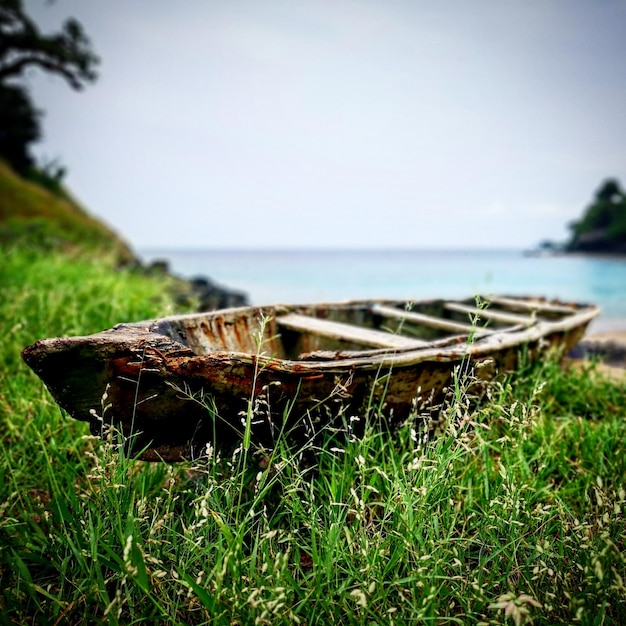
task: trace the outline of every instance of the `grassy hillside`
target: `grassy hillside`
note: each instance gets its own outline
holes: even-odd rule
[[[63,190],[55,193],[33,182],[25,180],[15,173],[7,164],[0,160],[0,245],[18,242],[25,246],[33,246],[50,250],[57,249],[82,253],[93,253],[108,257],[117,263],[123,264],[133,261],[134,257],[130,247],[103,223],[91,216],[73,200],[69,194]]]

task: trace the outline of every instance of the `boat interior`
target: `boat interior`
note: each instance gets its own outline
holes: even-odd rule
[[[388,301],[369,301],[297,306],[250,307],[217,312],[168,318],[161,323],[156,330],[189,347],[199,356],[217,351],[240,352],[290,360],[311,360],[334,359],[341,353],[342,358],[384,351],[399,351],[455,344],[506,329],[523,329],[540,321],[556,321],[575,314],[580,307],[538,299],[492,298],[487,301],[471,299],[459,301],[435,300],[414,302]]]

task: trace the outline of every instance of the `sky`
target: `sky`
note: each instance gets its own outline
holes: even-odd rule
[[[59,159],[68,169],[66,183],[84,207],[118,231],[136,248],[528,248],[545,239],[565,240],[568,223],[578,218],[608,176],[626,182],[626,38],[626,0],[185,0],[181,1],[25,0],[26,8],[45,33],[57,29],[67,16],[79,18],[101,60],[99,81],[77,94],[60,78],[33,71],[25,77],[37,106],[43,110],[44,141],[35,150],[42,160]]]

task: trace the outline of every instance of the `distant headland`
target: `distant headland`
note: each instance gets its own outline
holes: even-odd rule
[[[626,194],[616,179],[606,179],[596,193],[593,201],[585,210],[581,219],[570,223],[571,237],[565,244],[560,244],[550,241],[544,241],[539,246],[539,253],[582,253],[616,255],[626,255]]]

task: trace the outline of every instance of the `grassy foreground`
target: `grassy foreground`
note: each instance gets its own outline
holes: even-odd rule
[[[121,321],[145,319],[172,312],[157,280],[109,270],[96,262],[14,249],[1,252],[0,435],[0,615],[3,623],[70,624],[94,623],[129,624],[376,624],[451,623],[626,624],[626,388],[589,372],[564,372],[552,362],[542,363],[491,389],[491,401],[475,410],[459,385],[446,409],[447,421],[437,437],[427,438],[408,425],[393,438],[371,431],[362,439],[320,452],[316,471],[302,469],[293,452],[280,447],[260,464],[241,452],[230,458],[174,465],[140,463],[119,456],[108,443],[89,438],[86,425],[63,416],[36,377],[20,362],[22,347],[43,336],[93,333]]]

